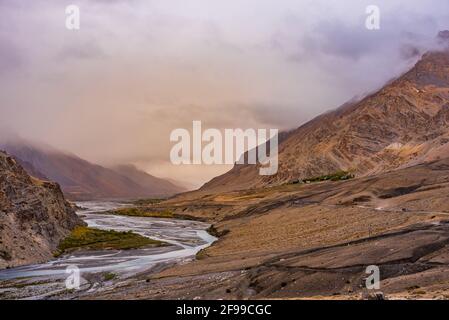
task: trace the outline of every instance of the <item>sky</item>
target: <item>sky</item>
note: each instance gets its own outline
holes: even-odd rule
[[[381,1],[347,0],[188,0],[0,0],[0,128],[34,141],[45,143],[105,166],[132,162],[153,175],[184,181],[196,187],[217,175],[229,170],[230,166],[175,166],[170,163],[170,131],[179,128],[191,129],[193,120],[201,120],[204,128],[274,128],[285,130],[295,128],[322,113],[335,108],[354,97],[359,97],[380,88],[383,84],[409,69],[426,50],[433,48],[435,35],[441,30],[449,29],[449,2],[445,0],[385,0]],[[66,18],[65,7],[72,4],[80,7],[80,30],[68,30],[65,25]],[[368,30],[365,26],[367,5],[377,5],[380,10],[380,30]]]

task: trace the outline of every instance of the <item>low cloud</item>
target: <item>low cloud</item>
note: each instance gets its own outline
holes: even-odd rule
[[[32,138],[77,154],[89,160],[108,165],[127,162],[135,163],[157,175],[191,181],[197,185],[230,168],[226,167],[173,167],[168,161],[170,146],[169,133],[177,127],[190,128],[193,120],[201,120],[205,126],[220,128],[254,127],[288,129],[296,127],[320,113],[336,107],[353,97],[373,90],[413,65],[423,51],[434,47],[437,31],[447,28],[449,3],[443,0],[419,1],[377,1],[381,11],[381,30],[369,31],[364,26],[366,2],[353,0],[343,2],[286,0],[281,2],[272,0],[225,1],[215,2],[208,1],[84,0],[73,1],[81,8],[81,28],[78,32],[65,29],[65,3],[53,1],[0,0],[0,127],[8,126],[25,138]]]

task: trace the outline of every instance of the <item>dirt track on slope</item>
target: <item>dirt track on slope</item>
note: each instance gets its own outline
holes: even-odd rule
[[[176,212],[200,216],[214,223],[218,231],[225,234],[219,241],[201,253],[201,258],[191,263],[167,269],[156,275],[143,276],[135,283],[96,298],[129,298],[152,299],[177,298],[194,299],[245,298],[311,298],[354,299],[360,297],[364,287],[365,270],[368,265],[378,265],[381,272],[381,290],[390,298],[449,298],[449,246],[449,200],[449,167],[444,160],[380,175],[341,182],[327,182],[310,185],[293,185],[224,194],[188,194],[158,205]]]

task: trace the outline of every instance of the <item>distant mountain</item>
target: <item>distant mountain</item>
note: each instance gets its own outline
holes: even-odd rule
[[[449,156],[449,48],[426,53],[410,71],[388,84],[377,92],[366,97],[360,101],[348,103],[332,112],[321,115],[290,133],[279,145],[279,169],[277,174],[272,176],[259,176],[258,167],[253,165],[237,165],[229,172],[212,180],[204,185],[201,190],[209,192],[235,190],[281,184],[296,180],[333,173],[340,170],[350,171],[359,176],[372,174],[410,166]],[[449,42],[449,32],[440,32],[439,37],[440,44]]]
[[[183,187],[179,186],[174,182],[168,179],[166,180],[159,178],[153,176],[139,169],[133,165],[121,165],[111,168],[116,172],[130,179],[146,189],[147,190],[153,190],[155,191],[154,195],[160,195],[160,196],[183,192],[188,190]]]
[[[72,154],[65,153],[50,147],[38,146],[28,142],[20,140],[6,143],[0,146],[10,154],[15,156],[29,173],[41,179],[46,178],[59,183],[63,191],[68,198],[75,200],[108,199],[131,199],[145,197],[155,197],[168,196],[185,191],[182,187],[150,175],[131,166],[121,166],[117,171],[91,163]]]
[[[72,229],[79,225],[84,225],[83,221],[78,217],[68,202],[64,198],[59,186],[55,183],[38,180],[29,176],[16,160],[0,150],[0,269],[15,266],[46,261],[53,257],[53,253],[62,239],[69,234]]]

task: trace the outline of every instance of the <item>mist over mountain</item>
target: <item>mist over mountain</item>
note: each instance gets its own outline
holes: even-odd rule
[[[16,158],[19,163],[26,169],[29,174],[40,179],[55,181],[60,184],[63,191],[68,198],[78,200],[103,199],[131,199],[143,197],[167,197],[186,190],[174,183],[153,176],[130,165],[119,166],[115,169],[107,168],[87,161],[73,154],[60,151],[49,146],[35,144],[21,139],[14,139],[7,142],[0,143],[0,148],[5,150]]]
[[[449,2],[441,0],[379,0],[375,2],[381,9],[381,29],[374,31],[365,28],[367,2],[357,0],[345,0],[344,11],[339,1],[317,0],[285,0],[281,2],[261,0],[211,2],[207,0],[196,0],[192,3],[178,0],[170,1],[126,0],[118,1],[76,0],[82,11],[81,32],[70,32],[64,25],[66,3],[52,0],[0,1],[0,19],[3,32],[0,36],[0,127],[7,125],[27,139],[34,139],[74,153],[82,158],[106,167],[122,163],[134,163],[154,174],[199,185],[228,170],[227,166],[191,166],[187,168],[172,165],[169,158],[170,147],[169,136],[173,129],[191,127],[192,120],[202,120],[204,126],[221,130],[228,128],[274,128],[285,131],[296,128],[318,115],[345,102],[349,97],[358,96],[379,88],[396,75],[408,70],[425,51],[436,46],[433,35],[447,27]]]
[[[334,111],[323,114],[288,134],[288,138],[281,142],[279,148],[279,170],[276,175],[263,177],[258,175],[258,167],[249,165],[237,165],[229,172],[212,180],[201,188],[206,191],[233,190],[281,184],[333,173],[343,170],[351,172],[359,176],[368,175],[411,166],[428,161],[437,160],[449,155],[449,55],[447,31],[439,32],[438,39],[443,47],[439,50],[426,53],[411,70],[385,86],[380,90],[358,101],[348,103]]]
[[[67,236],[76,226],[81,226],[85,224],[76,214],[74,210],[64,198],[59,186],[52,182],[38,180],[28,175],[18,162],[8,154],[0,150],[0,263],[0,269],[19,265],[42,262],[52,258],[60,240]]]

